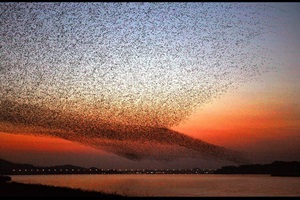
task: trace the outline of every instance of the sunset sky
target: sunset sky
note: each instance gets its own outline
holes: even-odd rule
[[[188,136],[185,140],[199,139],[205,142],[246,153],[251,163],[268,163],[278,160],[300,160],[300,41],[300,3],[294,3],[163,3],[131,3],[127,4],[79,3],[0,3],[0,16],[0,62],[0,158],[15,162],[44,165],[72,164],[86,167],[115,168],[216,167],[235,163],[223,156],[204,159],[188,155],[205,154],[196,148],[180,143],[181,134]],[[161,131],[156,137],[153,130]],[[179,135],[163,128],[177,131]]]

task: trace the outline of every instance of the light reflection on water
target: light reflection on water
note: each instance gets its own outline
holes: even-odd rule
[[[116,193],[129,196],[207,196],[300,196],[300,177],[272,177],[268,175],[219,175],[211,174],[207,175],[203,174],[199,175],[139,175],[133,174],[131,175],[29,175],[11,176],[13,181],[24,183],[51,185],[85,189],[90,190],[102,191],[110,193]]]

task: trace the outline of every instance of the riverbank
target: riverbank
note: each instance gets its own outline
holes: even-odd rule
[[[16,196],[23,197],[27,196],[46,197],[72,197],[70,196],[77,197],[95,197],[108,198],[125,197],[120,195],[114,194],[110,194],[102,192],[98,192],[90,191],[79,189],[75,189],[64,187],[49,186],[37,184],[27,184],[19,183],[11,181],[12,182],[0,182],[0,196],[3,197],[11,197]]]

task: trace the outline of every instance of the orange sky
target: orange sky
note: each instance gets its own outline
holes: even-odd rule
[[[290,144],[291,146],[299,144],[298,132],[300,129],[300,124],[299,91],[300,87],[294,84],[297,79],[297,73],[293,74],[281,73],[284,71],[288,71],[296,68],[291,65],[282,71],[270,72],[263,76],[260,81],[247,83],[236,91],[229,92],[217,100],[210,104],[204,106],[195,113],[185,122],[177,126],[173,127],[173,129],[214,144],[222,145],[233,148],[246,149],[251,146],[259,148],[259,144],[263,141],[274,141],[279,140],[284,143],[281,145]]]
[[[279,72],[269,72],[261,81],[248,83],[235,91],[231,91],[220,98],[215,100],[211,103],[204,106],[192,115],[184,122],[172,129],[214,144],[241,150],[282,154],[283,157],[288,152],[291,156],[299,153],[299,140],[300,120],[299,116],[300,110],[297,90],[299,86],[290,84],[298,77],[295,75],[283,75]],[[102,151],[61,139],[55,138],[31,136],[27,135],[17,135],[2,133],[0,135],[0,156],[7,159],[8,152],[15,152],[19,157],[26,154],[34,152],[39,152],[56,154],[60,153],[71,154],[91,154],[99,156],[110,155]],[[274,83],[273,79],[280,79],[281,82]]]
[[[1,142],[1,146],[0,147],[1,151],[9,150],[20,151],[40,151],[56,153],[59,152],[72,153],[81,152],[94,151],[98,151],[94,149],[93,148],[78,144],[65,140],[58,138],[44,137],[40,137],[31,135],[13,134],[4,133],[0,133]]]

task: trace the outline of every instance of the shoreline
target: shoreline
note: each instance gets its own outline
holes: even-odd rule
[[[37,184],[28,184],[20,183],[12,181],[2,181],[4,182],[0,182],[0,196],[3,197],[27,197],[31,196],[42,197],[70,197],[74,196],[79,197],[92,197],[111,198],[115,198],[126,197],[124,196],[113,193],[109,193],[93,191],[89,190],[77,189],[66,187],[52,186]]]

